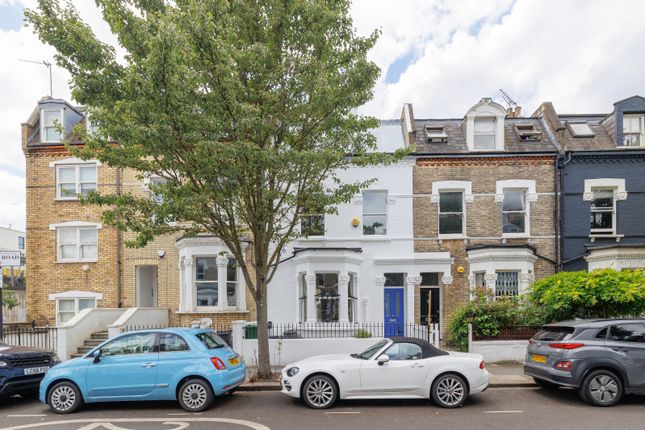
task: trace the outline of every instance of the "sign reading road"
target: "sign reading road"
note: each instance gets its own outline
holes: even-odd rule
[[[0,251],[0,267],[21,266],[21,251]]]

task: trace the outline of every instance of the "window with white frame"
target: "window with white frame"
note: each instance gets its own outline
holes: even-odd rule
[[[93,163],[92,164],[70,165],[60,165],[56,166],[56,195],[57,199],[77,199],[79,195],[87,195],[89,192],[97,190],[97,165]]]
[[[522,189],[504,189],[503,192],[502,215],[502,232],[506,234],[521,234],[526,233],[527,205],[526,202],[526,190]]]
[[[363,191],[363,235],[385,235],[387,232],[387,201],[388,191],[371,191]]]
[[[92,308],[96,307],[96,298],[60,298],[56,300],[57,318],[56,317],[57,323],[61,324],[70,320],[83,309]]]
[[[65,227],[57,228],[57,254],[59,262],[90,261],[97,261],[98,257],[98,230],[96,226],[89,226],[85,227]]]
[[[43,109],[41,112],[41,121],[42,125],[41,130],[41,141],[44,143],[52,143],[61,142],[63,137],[61,133],[58,129],[58,126],[62,126],[63,122],[63,109]]]
[[[496,271],[497,277],[495,285],[495,297],[508,297],[517,296],[519,293],[519,271]]]
[[[238,267],[237,262],[235,258],[229,258],[227,268],[226,290],[227,296],[227,307],[237,307],[237,271]]]
[[[160,204],[164,202],[164,197],[162,193],[158,191],[158,187],[162,186],[167,183],[167,179],[159,176],[151,176],[149,179],[149,188],[152,195],[152,198],[155,202]]]
[[[615,234],[615,213],[615,206],[614,191],[611,189],[595,189],[593,192],[593,199],[591,203],[590,223],[591,225],[591,234],[597,235],[601,235],[605,234],[610,235]]]
[[[92,120],[90,115],[88,113],[85,118],[86,126],[86,130],[89,135],[96,135],[99,129],[98,125],[93,121]]]
[[[305,322],[307,318],[307,286],[305,277],[306,275],[305,273],[301,273],[299,277],[299,318],[300,322]]]
[[[496,125],[496,119],[491,117],[479,117],[474,119],[474,149],[495,149],[496,145],[495,133]]]
[[[356,321],[357,311],[357,302],[356,283],[354,274],[349,273],[348,294],[348,314],[349,312],[348,318],[350,322]]]
[[[340,301],[338,282],[339,273],[315,273],[315,299],[317,315],[317,321],[322,322],[339,322],[339,299]]]
[[[202,307],[214,307],[218,305],[218,268],[216,262],[216,257],[197,257],[195,261],[195,280],[197,299],[197,306]]]
[[[475,272],[474,275],[474,287],[477,289],[485,289],[486,285],[485,272]]]
[[[645,145],[645,139],[644,132],[645,128],[644,125],[645,115],[623,115],[623,146],[641,146]]]
[[[462,191],[441,191],[439,194],[439,235],[464,235],[464,199]]]

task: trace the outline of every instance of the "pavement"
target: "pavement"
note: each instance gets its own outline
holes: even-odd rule
[[[500,388],[535,387],[536,385],[532,378],[525,376],[522,369],[522,363],[512,362],[504,362],[502,363],[487,363],[486,366],[490,374],[490,387]],[[280,391],[279,376],[274,381],[269,381],[247,382],[240,387],[239,391]],[[276,373],[279,375],[279,369],[275,369]],[[253,374],[253,369],[248,373]]]
[[[547,390],[539,388],[521,387],[517,388],[492,388],[468,399],[461,409],[441,409],[428,400],[389,400],[341,401],[332,409],[321,411],[308,409],[299,401],[275,391],[241,392],[217,399],[213,407],[202,413],[186,413],[174,402],[145,402],[93,404],[72,415],[55,415],[35,399],[22,399],[17,397],[0,401],[0,430],[44,429],[59,430],[237,430],[381,430],[385,429],[410,430],[426,429],[475,430],[485,429],[506,430],[553,430],[565,428],[569,430],[643,430],[644,426],[645,397],[627,397],[618,405],[612,408],[595,408],[582,403],[574,390]]]

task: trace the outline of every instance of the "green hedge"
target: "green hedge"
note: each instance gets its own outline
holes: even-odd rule
[[[591,272],[563,272],[541,279],[533,284],[529,300],[534,304],[543,308],[546,319],[555,321],[574,318],[604,318],[628,316],[639,316],[645,314],[645,274],[640,270],[628,270],[618,271],[610,269],[602,269]]]

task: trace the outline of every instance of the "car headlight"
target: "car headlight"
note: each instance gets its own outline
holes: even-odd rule
[[[57,354],[54,354],[52,357],[52,364],[55,365],[61,363],[61,361]]]
[[[4,367],[7,366],[7,362],[5,361],[0,361],[0,367]]]
[[[298,373],[300,369],[297,367],[290,367],[286,372],[287,376],[292,377],[298,374]]]

